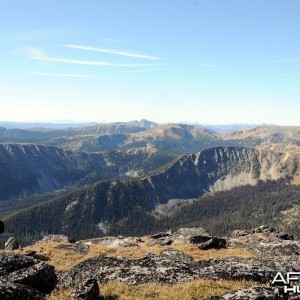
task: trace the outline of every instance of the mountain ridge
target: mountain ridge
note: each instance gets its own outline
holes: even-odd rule
[[[158,205],[167,203],[172,199],[179,199],[199,198],[205,194],[227,190],[236,187],[249,184],[254,185],[260,180],[275,179],[286,179],[290,176],[287,168],[283,172],[280,163],[284,163],[284,156],[277,153],[271,154],[262,150],[247,148],[220,147],[204,150],[196,154],[188,154],[180,156],[176,161],[150,175],[134,179],[122,180],[112,180],[100,182],[45,203],[17,214],[9,219],[12,224],[16,222],[24,224],[33,219],[37,227],[33,226],[30,230],[42,230],[46,232],[71,234],[83,236],[87,234],[95,236],[103,234],[101,230],[103,224],[110,224],[124,220],[137,209],[141,209],[150,212],[154,210]]]

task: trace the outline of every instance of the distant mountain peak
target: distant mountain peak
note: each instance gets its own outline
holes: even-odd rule
[[[142,119],[140,120],[133,120],[128,122],[129,124],[140,127],[147,128],[145,129],[155,128],[159,126],[160,125],[154,122],[146,119]]]

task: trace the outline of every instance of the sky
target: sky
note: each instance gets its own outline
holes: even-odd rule
[[[211,124],[250,123],[250,124],[269,123],[281,125],[300,125],[300,0],[226,0],[88,0],[82,1],[60,0],[12,0],[1,1],[0,20],[0,121],[40,122],[73,121],[126,121],[145,118],[157,122],[194,122]]]

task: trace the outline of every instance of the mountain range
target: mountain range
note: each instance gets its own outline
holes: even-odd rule
[[[195,125],[177,124],[160,125],[146,120],[125,123],[99,124],[87,127],[56,129],[1,129],[0,134],[0,172],[1,176],[0,193],[3,203],[11,203],[11,208],[7,210],[5,220],[10,228],[18,228],[18,236],[38,236],[45,232],[54,233],[63,233],[82,238],[102,235],[123,223],[124,227],[133,212],[140,211],[142,216],[162,217],[166,211],[172,212],[183,205],[190,205],[190,199],[200,199],[205,196],[247,185],[255,185],[261,181],[276,180],[284,180],[288,185],[300,183],[299,163],[300,159],[300,127],[261,126],[223,134]],[[58,196],[36,206],[30,207],[39,201],[29,201],[29,195],[58,191]],[[26,203],[27,209],[8,216],[16,210],[16,196]],[[59,194],[59,191],[67,188],[72,192]]]

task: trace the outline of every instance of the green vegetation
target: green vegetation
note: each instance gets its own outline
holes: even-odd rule
[[[187,204],[181,207],[170,215],[158,218],[141,208],[137,209],[131,211],[125,223],[120,224],[116,223],[111,227],[110,235],[140,235],[149,234],[170,229],[176,229],[180,227],[202,227],[208,230],[212,234],[221,235],[225,235],[236,229],[249,229],[264,224],[270,225],[293,234],[298,235],[300,227],[299,215],[293,217],[293,222],[288,222],[290,216],[285,212],[300,204],[300,187],[288,184],[284,181],[277,182],[273,181],[261,182],[256,186],[249,186],[249,185],[218,193],[212,196],[206,196],[196,201],[192,204]]]
[[[39,238],[48,233],[60,233],[68,235],[76,239],[82,239],[99,236],[103,234],[97,224],[102,223],[107,225],[109,229],[108,235],[133,235],[140,236],[170,229],[176,229],[180,227],[202,227],[217,235],[225,235],[236,229],[249,229],[264,224],[270,225],[297,235],[299,231],[299,222],[287,222],[286,211],[300,204],[300,186],[288,185],[285,181],[276,182],[272,181],[261,182],[256,186],[244,186],[210,196],[205,196],[189,204],[182,205],[171,214],[159,218],[150,209],[153,201],[159,197],[144,181],[136,180],[128,181],[106,181],[53,200],[11,216],[5,220],[7,230],[15,235],[23,244]]]

